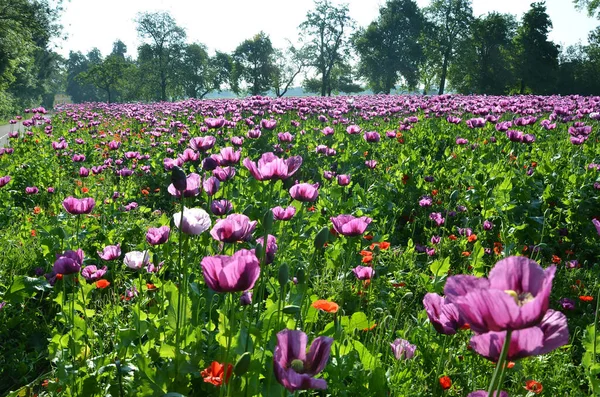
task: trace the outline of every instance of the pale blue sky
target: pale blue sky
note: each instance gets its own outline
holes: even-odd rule
[[[138,12],[169,11],[179,25],[185,28],[188,36],[188,42],[200,42],[206,44],[210,50],[233,51],[238,44],[262,30],[269,34],[275,47],[286,47],[286,38],[295,43],[298,35],[297,27],[304,19],[307,11],[313,7],[313,0],[105,0],[101,1],[71,0],[64,4],[62,22],[67,39],[55,41],[59,53],[67,56],[70,50],[86,52],[97,46],[104,55],[110,53],[114,40],[121,39],[128,47],[128,54],[134,55],[139,44],[134,19]],[[546,0],[547,7],[554,26],[549,38],[562,45],[574,44],[579,41],[586,42],[589,31],[599,25],[600,21],[590,18],[583,12],[577,11],[570,0]],[[519,18],[528,9],[531,0],[473,0],[474,15],[486,14],[491,11],[516,14]],[[334,3],[348,3],[351,15],[360,26],[365,26],[377,17],[379,7],[384,0],[333,0]],[[416,0],[421,7],[429,5],[429,0]]]

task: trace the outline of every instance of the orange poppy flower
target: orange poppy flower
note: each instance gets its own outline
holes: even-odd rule
[[[392,285],[394,288],[405,287],[406,285],[406,283],[404,282],[401,282],[397,283],[392,283]]]
[[[438,191],[439,190],[435,189],[433,190],[432,191],[432,196],[436,196],[438,195]]]
[[[364,239],[369,240],[369,241],[373,239],[373,236],[371,235],[366,235],[365,234]]]
[[[35,231],[33,228],[30,232],[31,237],[36,237],[37,235],[36,231]]]
[[[561,258],[556,255],[553,255],[552,258],[552,262],[556,264],[560,263],[561,262]]]
[[[366,250],[361,250],[360,253],[360,255],[364,257],[365,256],[371,256],[374,254],[370,251]]]
[[[313,212],[317,209],[313,206],[312,206],[307,209],[309,212]]]
[[[526,381],[525,389],[536,394],[540,394],[542,392],[543,388],[542,384],[541,383],[534,380],[530,380]]]
[[[90,190],[86,187],[84,187],[81,189],[82,193],[88,193],[89,191]]]
[[[39,206],[35,206],[34,209],[34,214],[39,214],[41,212],[41,208]]]
[[[363,257],[361,262],[366,264],[372,262],[373,258],[372,256],[365,256]]]
[[[228,383],[232,373],[233,368],[233,364],[227,364],[227,369],[223,364],[213,361],[210,366],[205,369],[200,373],[206,383],[210,383],[216,386],[222,386],[223,382]]]
[[[156,290],[157,288],[154,284],[150,283],[147,283],[146,285],[148,290],[151,291]]]
[[[143,195],[147,196],[149,195],[149,191],[145,189],[142,189],[141,192]]]
[[[591,296],[579,296],[579,299],[584,302],[589,302],[593,301],[594,298]]]
[[[63,278],[63,274],[59,273],[57,274],[56,275],[56,279],[58,280],[62,280]]]
[[[103,289],[108,287],[109,285],[110,287],[110,282],[104,279],[99,279],[101,280],[96,281],[96,287],[100,289]]]
[[[337,303],[325,300],[316,300],[316,301],[312,303],[312,307],[316,308],[317,309],[322,310],[328,313],[335,313],[339,310],[339,306]]]
[[[443,390],[446,390],[450,388],[452,384],[451,378],[447,376],[442,376],[444,377],[439,378],[439,383]]]
[[[457,237],[453,234],[451,235],[449,235],[448,238],[453,241],[457,240]]]
[[[390,243],[385,241],[381,242],[380,241],[379,246],[380,250],[385,250],[389,248],[390,247]]]
[[[370,331],[374,329],[377,325],[377,323],[375,323],[371,326],[363,329],[362,330],[366,332],[366,331]]]
[[[473,242],[477,241],[477,235],[475,234],[471,234],[468,238],[468,242]]]
[[[515,365],[515,363],[511,361],[510,361],[506,364],[506,368],[510,369],[514,367]]]
[[[462,254],[462,256],[468,257],[472,254],[468,251],[463,251]]]
[[[498,242],[495,242],[494,245],[494,253],[497,255],[501,255],[503,247],[502,243]]]

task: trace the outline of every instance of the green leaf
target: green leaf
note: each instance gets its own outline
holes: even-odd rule
[[[436,278],[441,275],[443,275],[447,274],[450,268],[450,259],[451,258],[447,257],[443,259],[438,259],[433,262],[429,267],[430,270]]]

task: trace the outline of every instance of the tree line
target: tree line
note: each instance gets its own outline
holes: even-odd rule
[[[275,48],[269,36],[262,31],[240,43],[232,53],[215,51],[212,55],[204,44],[187,42],[186,33],[168,13],[140,13],[135,20],[138,34],[142,41],[135,58],[128,56],[124,42],[116,41],[110,54],[104,55],[96,48],[87,53],[71,52],[66,60],[50,48],[50,38],[61,33],[57,21],[62,0],[3,0],[0,6],[0,116],[37,102],[52,107],[53,94],[60,91],[68,93],[74,102],[95,101],[162,101],[186,98],[203,98],[212,92],[228,89],[239,95],[284,95],[300,80],[304,91],[324,96],[339,93],[354,93],[368,89],[375,93],[408,92],[436,93],[455,92],[466,94],[551,94],[600,94],[600,27],[590,32],[587,45],[579,44],[562,48],[547,37],[553,26],[544,2],[534,2],[520,20],[513,15],[494,12],[477,17],[473,15],[471,0],[432,0],[427,8],[419,8],[414,0],[389,0],[380,8],[378,17],[366,27],[357,27],[346,5],[334,5],[328,0],[317,0],[298,28],[297,44],[290,44],[285,48]],[[599,16],[600,0],[575,0],[576,6],[587,9],[589,14]]]

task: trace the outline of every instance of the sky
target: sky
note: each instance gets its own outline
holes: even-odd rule
[[[232,52],[239,44],[262,30],[269,35],[274,46],[278,48],[286,48],[288,40],[295,44],[298,36],[298,27],[314,4],[312,0],[104,0],[100,1],[82,0],[69,0],[63,3],[64,9],[61,20],[64,37],[55,40],[56,51],[66,57],[70,51],[88,52],[96,46],[105,56],[111,52],[113,43],[119,39],[127,45],[129,55],[136,57],[136,50],[141,42],[137,34],[135,19],[139,12],[169,11],[177,23],[186,30],[188,42],[199,42],[207,45],[210,51]],[[546,0],[547,10],[554,26],[549,39],[563,46],[586,42],[588,33],[600,24],[598,20],[588,17],[585,12],[576,10],[570,0]],[[529,9],[530,0],[472,0],[475,16],[493,11],[515,14],[518,18]],[[331,0],[335,4],[345,3],[349,5],[350,14],[359,26],[366,26],[377,18],[379,7],[384,4],[385,0]],[[431,0],[416,0],[420,7],[426,7]]]

